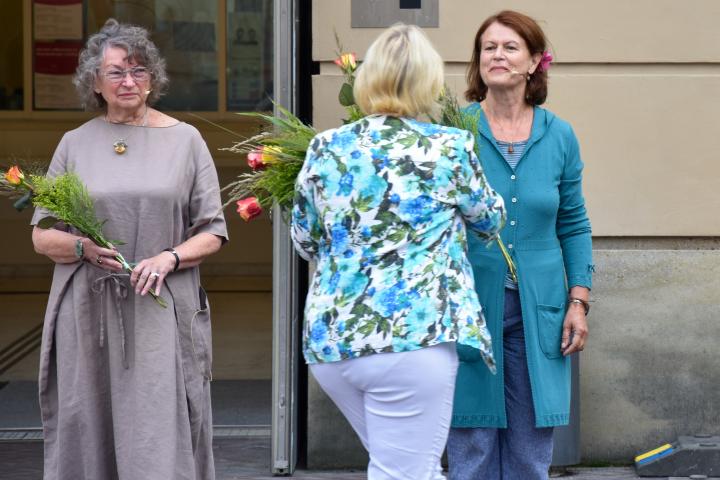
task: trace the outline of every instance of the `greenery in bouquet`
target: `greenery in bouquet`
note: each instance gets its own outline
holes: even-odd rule
[[[294,195],[295,181],[304,161],[306,153],[312,139],[318,133],[313,127],[304,123],[291,112],[275,103],[278,114],[274,115],[255,112],[238,114],[262,119],[270,129],[260,134],[237,143],[224,150],[247,155],[247,162],[252,171],[241,175],[221,190],[228,193],[223,208],[233,203],[237,204],[237,212],[243,220],[248,221],[260,215],[263,210],[277,204],[287,210],[291,208]],[[333,62],[339,66],[344,76],[344,80],[337,99],[345,108],[348,114],[345,123],[356,121],[366,116],[354,102],[353,87],[357,62],[355,53],[343,53],[337,36],[338,48],[338,58]]]
[[[50,229],[60,222],[73,227],[99,246],[112,249],[123,242],[107,239],[103,233],[104,222],[96,218],[93,201],[86,187],[75,173],[66,173],[52,178],[46,175],[35,165],[24,166],[25,172],[17,165],[8,169],[0,182],[0,194],[14,200],[14,207],[20,211],[31,205],[48,210],[51,214],[38,221],[37,228]],[[115,258],[122,266],[126,273],[132,273],[132,267],[118,251]],[[150,294],[159,305],[167,307],[166,301],[150,289]]]
[[[295,180],[303,164],[307,149],[312,139],[317,133],[313,127],[305,124],[291,112],[279,105],[275,104],[278,115],[252,112],[239,114],[261,119],[270,126],[270,130],[236,143],[225,150],[246,155],[251,172],[241,174],[237,179],[224,187],[221,191],[227,191],[227,199],[223,207],[233,203],[237,203],[237,212],[246,222],[261,214],[263,210],[277,204],[285,208],[291,208],[294,195]]]

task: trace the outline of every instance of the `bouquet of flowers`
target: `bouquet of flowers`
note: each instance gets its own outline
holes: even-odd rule
[[[253,112],[239,114],[262,119],[270,125],[272,129],[235,144],[224,150],[247,155],[247,161],[252,171],[241,175],[234,181],[224,187],[221,191],[228,191],[228,199],[222,208],[234,202],[237,204],[237,212],[245,221],[249,221],[262,213],[263,209],[271,207],[275,203],[286,208],[291,207],[294,196],[294,187],[297,176],[302,167],[307,149],[312,139],[317,133],[313,127],[305,124],[291,112],[276,104],[279,115],[275,116],[267,114]]]
[[[121,241],[107,239],[102,231],[105,222],[96,218],[93,201],[86,187],[75,173],[67,173],[51,178],[43,174],[38,166],[29,166],[27,175],[16,165],[8,169],[0,182],[0,194],[16,200],[14,206],[19,212],[31,204],[48,210],[53,215],[42,218],[36,226],[45,229],[51,228],[59,222],[72,226],[99,246],[112,249],[117,245],[123,245]],[[131,273],[133,268],[118,251],[115,258],[122,266],[125,272]],[[151,289],[150,294],[158,304],[165,308],[168,303]]]
[[[339,103],[347,110],[349,117],[343,120],[344,123],[351,123],[361,119],[366,116],[360,109],[355,102],[353,89],[355,78],[355,72],[357,69],[357,58],[355,53],[342,53],[344,50],[340,41],[339,36],[335,32],[335,38],[338,49],[336,53],[338,56],[334,61],[344,74],[345,80],[340,89],[338,96]]]
[[[263,209],[271,206],[275,203],[286,208],[292,207],[295,181],[304,161],[306,151],[317,132],[313,127],[306,125],[293,114],[280,106],[276,105],[280,115],[276,116],[258,113],[242,113],[241,115],[258,117],[266,121],[272,129],[225,149],[235,153],[247,153],[247,161],[253,172],[241,174],[239,178],[222,189],[230,191],[224,207],[235,201],[238,213],[246,222],[261,214]],[[334,62],[341,70],[345,78],[338,95],[339,102],[346,109],[348,116],[343,123],[349,123],[362,119],[365,115],[355,103],[353,89],[357,61],[355,53],[343,53],[339,38],[335,35],[339,50],[337,58]],[[439,120],[432,119],[434,123],[460,128],[472,132],[477,132],[479,115],[471,114],[461,109],[456,97],[445,87],[439,100],[441,111]],[[515,264],[499,236],[496,239],[513,279],[517,282],[517,272]],[[474,147],[479,158],[479,147],[477,141]]]
[[[313,137],[318,133],[312,126],[304,124],[298,117],[280,105],[275,104],[280,115],[272,115],[254,112],[238,114],[262,119],[270,126],[269,130],[241,142],[237,142],[225,150],[246,155],[251,172],[242,174],[234,181],[224,187],[221,191],[228,191],[228,196],[223,208],[233,203],[237,204],[237,212],[243,220],[248,221],[260,215],[262,211],[276,203],[286,209],[291,209],[294,196],[295,181],[304,161],[307,150]],[[334,63],[340,67],[345,77],[338,96],[339,103],[347,109],[348,116],[344,123],[354,122],[366,116],[355,103],[353,94],[354,74],[357,68],[357,62],[355,53],[339,53]],[[342,51],[339,39],[336,33],[338,48]]]

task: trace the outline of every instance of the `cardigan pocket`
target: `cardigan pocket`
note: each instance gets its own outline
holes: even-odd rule
[[[538,336],[540,347],[547,358],[554,359],[562,357],[561,347],[562,331],[562,327],[564,319],[564,306],[559,306],[537,304],[537,318]]]

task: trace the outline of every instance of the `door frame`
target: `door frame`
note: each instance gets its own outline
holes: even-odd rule
[[[298,371],[300,359],[298,325],[301,320],[299,315],[298,280],[298,258],[293,249],[289,233],[289,227],[280,208],[276,205],[272,209],[273,239],[273,319],[271,461],[271,470],[274,475],[290,475],[294,472],[298,456]],[[296,76],[297,40],[297,0],[274,0],[274,101],[293,113],[297,113],[297,80]]]

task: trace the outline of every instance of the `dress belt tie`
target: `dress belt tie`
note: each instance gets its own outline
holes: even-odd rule
[[[99,344],[100,348],[104,348],[105,328],[105,289],[108,281],[112,283],[111,287],[115,289],[113,297],[118,318],[118,322],[121,339],[120,343],[123,363],[124,368],[129,369],[129,364],[127,360],[125,347],[126,343],[124,321],[121,301],[128,297],[128,290],[127,286],[120,278],[129,277],[127,273],[118,274],[114,273],[108,273],[107,275],[97,278],[92,282],[91,287],[92,292],[100,295],[101,303],[100,310],[100,331]]]

